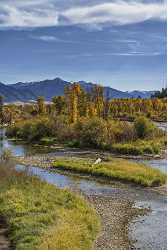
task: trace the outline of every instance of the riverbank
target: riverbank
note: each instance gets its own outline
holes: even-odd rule
[[[54,186],[40,180],[36,177],[29,176],[25,173],[18,172],[13,169],[7,169],[0,166],[0,214],[4,219],[9,228],[9,237],[7,243],[11,242],[15,249],[26,250],[45,250],[49,249],[60,250],[91,250],[94,243],[94,241],[99,230],[99,223],[93,206],[88,205],[85,200],[78,195],[73,194],[69,191],[60,189]],[[2,227],[6,224],[3,223],[0,227],[0,242],[4,243],[5,248],[5,230],[7,229]]]

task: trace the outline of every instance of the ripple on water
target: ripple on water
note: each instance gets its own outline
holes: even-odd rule
[[[162,200],[151,200],[144,202],[138,202],[136,203],[138,207],[142,207],[151,208],[151,211],[148,216],[145,216],[139,217],[133,221],[135,223],[131,223],[130,228],[130,239],[135,242],[135,245],[136,249],[153,250],[166,250],[167,248],[167,198],[162,198]]]

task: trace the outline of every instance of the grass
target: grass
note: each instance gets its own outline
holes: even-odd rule
[[[141,185],[150,187],[153,186],[158,186],[166,183],[167,178],[167,175],[161,172],[157,169],[154,169],[141,164],[120,159],[111,159],[113,160],[107,162],[103,162],[97,165],[93,165],[93,160],[89,160],[73,158],[69,159],[65,158],[58,158],[53,165],[53,168],[57,168],[61,170],[69,170],[74,172],[81,173],[89,174],[93,176],[118,180],[129,182]]]
[[[114,153],[126,155],[142,155],[146,154],[151,155],[155,155],[160,153],[162,147],[161,145],[152,143],[152,142],[145,141],[141,143],[128,143],[120,144],[122,143],[113,144],[111,147],[111,151]]]
[[[57,142],[56,138],[52,137],[44,137],[38,142],[42,145],[47,145],[45,146],[54,145],[56,142],[57,144]]]
[[[66,190],[60,190],[54,186],[41,181],[35,177],[29,177],[23,173],[17,173],[16,171],[7,169],[0,166],[0,215],[6,219],[10,232],[10,238],[14,246],[14,250],[91,250],[93,245],[94,240],[98,232],[99,224],[96,214],[93,208],[84,201],[81,197],[77,196]]]
[[[143,155],[145,154],[150,155],[148,154],[153,155],[160,154],[161,152],[161,150],[165,149],[165,148],[167,144],[167,136],[165,135],[158,138],[141,140],[142,139],[139,139],[136,141],[128,143],[118,143],[111,145],[110,150],[114,153],[128,155]]]

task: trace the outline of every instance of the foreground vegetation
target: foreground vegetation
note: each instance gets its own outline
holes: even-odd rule
[[[120,159],[112,159],[108,161],[104,162],[102,162],[96,165],[93,160],[89,160],[73,158],[72,159],[66,158],[57,158],[54,164],[53,163],[53,168],[63,170],[71,171],[79,173],[88,174],[98,177],[107,178],[111,180],[116,179],[114,180],[119,180],[133,183],[138,184],[144,186],[158,186],[166,183],[167,178],[167,175],[160,172],[159,170],[148,167],[141,164]]]
[[[19,173],[11,169],[1,166],[0,167],[0,216],[3,216],[9,226],[10,234],[10,238],[15,250],[91,250],[92,248],[93,242],[98,231],[99,224],[95,213],[92,207],[88,206],[83,199],[70,193],[69,191],[61,190],[53,186],[41,181],[35,177],[28,177],[23,173]]]

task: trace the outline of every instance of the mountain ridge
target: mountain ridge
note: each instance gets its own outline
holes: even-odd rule
[[[26,82],[20,82],[13,84],[11,84],[7,85],[0,82],[0,95],[4,96],[4,101],[9,103],[16,102],[27,102],[36,100],[38,96],[42,96],[44,97],[46,101],[51,101],[52,97],[54,96],[63,95],[65,86],[67,86],[71,84],[71,82],[69,82],[57,77],[58,78],[51,79],[47,79],[42,81]],[[148,98],[156,91],[141,91],[135,90],[131,92],[123,91],[115,89],[110,87],[104,86],[104,95],[107,99],[120,98],[135,98],[140,96],[142,98]],[[78,81],[83,88],[88,92],[89,92],[94,84],[93,82]]]

